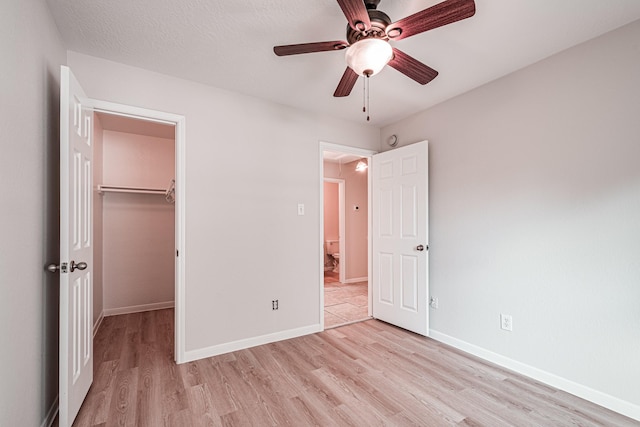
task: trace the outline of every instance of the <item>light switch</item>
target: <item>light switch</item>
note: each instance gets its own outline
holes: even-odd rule
[[[298,204],[297,207],[299,216],[303,216],[305,213],[305,205],[303,204]]]

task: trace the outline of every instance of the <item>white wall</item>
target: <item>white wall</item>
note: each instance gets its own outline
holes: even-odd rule
[[[180,114],[186,116],[186,273],[186,350],[202,355],[221,349],[222,345],[257,337],[271,337],[283,331],[300,331],[319,326],[320,293],[318,275],[321,250],[319,214],[320,204],[318,158],[319,140],[372,149],[379,145],[379,129],[315,115],[245,96],[68,51],[69,65],[89,96],[99,99]],[[297,216],[297,203],[305,203],[306,215]],[[271,299],[279,299],[279,311],[271,311]],[[274,262],[269,253],[281,260],[286,253],[286,265]]]
[[[56,400],[58,384],[58,322],[59,284],[58,275],[44,272],[44,265],[59,261],[59,234],[58,230],[59,190],[58,166],[59,162],[58,132],[59,128],[59,84],[60,66],[66,58],[58,33],[44,1],[3,0],[0,14],[0,149],[0,181],[3,185],[0,216],[0,426],[39,426],[44,420]]]
[[[439,309],[431,311],[431,325],[435,337],[509,359],[547,373],[606,404],[640,418],[640,206],[640,21],[564,52],[381,130],[381,141],[396,133],[403,145],[425,139],[430,140],[430,294],[439,298]],[[513,315],[513,333],[499,329],[500,312]]]
[[[104,309],[105,315],[171,306],[174,300],[175,280],[175,205],[167,202],[163,194],[104,193],[98,197],[103,204],[103,281]],[[175,141],[170,139],[106,130],[103,133],[103,174],[101,184],[145,188],[167,188],[171,180],[175,178]]]

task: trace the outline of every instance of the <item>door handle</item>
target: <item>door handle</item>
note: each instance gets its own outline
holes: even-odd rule
[[[63,273],[67,273],[67,263],[63,263],[59,265],[53,263],[46,266],[46,270],[52,273],[56,273],[59,269]],[[86,262],[81,262],[76,264],[75,261],[72,260],[69,267],[70,271],[72,272],[76,270],[85,270],[88,266]]]
[[[60,268],[61,270],[61,266],[60,266],[56,264],[52,263],[52,264],[47,265],[46,270],[52,273],[56,273]]]
[[[85,270],[87,267],[87,263],[85,262],[80,262],[76,264],[75,261],[72,260],[70,266],[70,271],[72,272],[76,270],[76,269],[81,270]]]
[[[425,250],[425,246],[421,244],[417,246],[416,249],[418,251],[423,251]],[[428,247],[427,248],[428,250]]]

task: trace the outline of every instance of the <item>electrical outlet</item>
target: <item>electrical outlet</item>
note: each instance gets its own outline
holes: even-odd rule
[[[510,315],[502,314],[501,313],[500,318],[501,329],[508,331],[513,331],[513,325],[512,316]]]
[[[279,301],[277,300],[272,300],[272,310],[278,310],[279,308]]]
[[[437,297],[430,297],[430,299],[429,303],[432,308],[437,309],[438,309],[439,305],[439,302]]]

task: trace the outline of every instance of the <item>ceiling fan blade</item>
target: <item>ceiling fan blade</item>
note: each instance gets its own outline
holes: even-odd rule
[[[476,10],[474,0],[446,0],[438,4],[409,16],[389,25],[386,30],[388,36],[393,40],[399,40],[473,16]]]
[[[337,1],[341,8],[349,23],[350,27],[357,31],[364,31],[371,28],[371,24],[368,12],[364,3],[363,0],[337,0]]]
[[[358,79],[359,75],[353,71],[350,67],[347,67],[334,93],[333,97],[345,97],[349,95],[355,84]]]
[[[348,43],[344,41],[329,41],[325,42],[320,42],[308,43],[289,45],[275,46],[273,50],[277,56],[283,56],[301,54],[336,50],[340,50],[348,47]]]
[[[437,76],[438,72],[419,61],[396,48],[393,48],[394,56],[388,64],[388,65],[404,74],[410,78],[423,85],[427,84]]]

